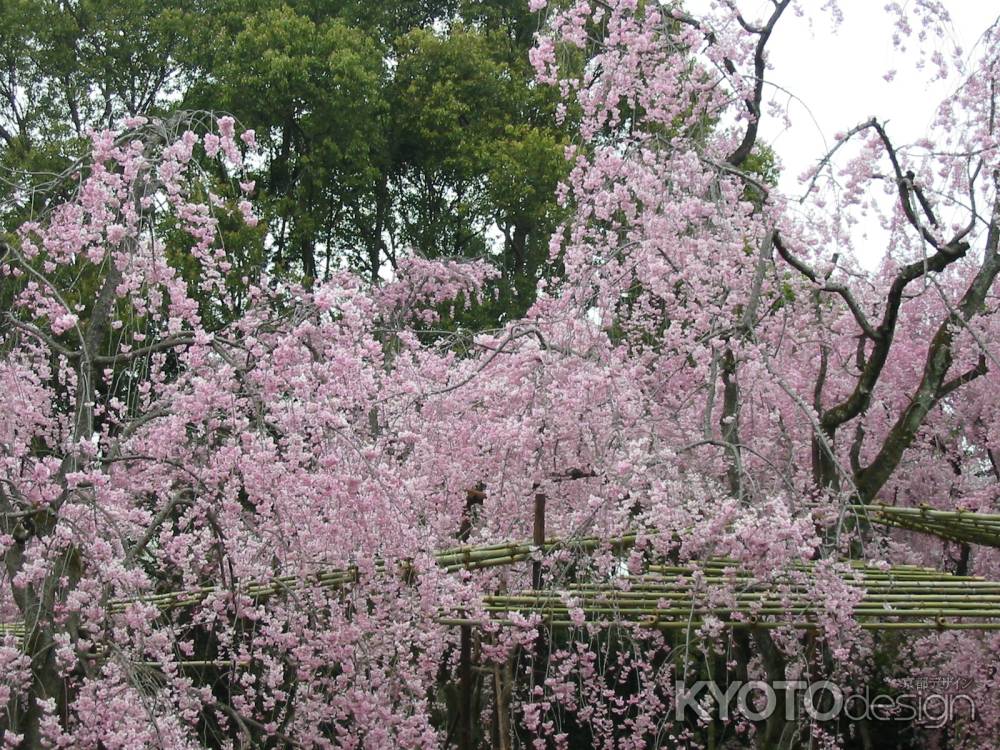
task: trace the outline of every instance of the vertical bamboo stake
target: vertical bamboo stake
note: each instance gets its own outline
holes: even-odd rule
[[[545,538],[545,512],[546,496],[542,493],[535,493],[534,505],[533,544],[539,549],[544,550]],[[542,564],[541,560],[535,560],[532,565],[532,585],[533,589],[541,589],[542,585]]]
[[[545,511],[546,497],[544,493],[536,492],[534,502],[533,545],[539,550],[535,553],[541,556],[544,552],[545,536]],[[544,684],[545,668],[543,662],[543,654],[547,658],[545,637],[543,627],[539,627],[536,644],[536,648],[533,658],[532,681],[534,686]],[[539,591],[542,587],[542,559],[536,559],[532,565],[532,588]]]

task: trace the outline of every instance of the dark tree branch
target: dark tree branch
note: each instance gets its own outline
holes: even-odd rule
[[[128,567],[136,562],[148,546],[163,524],[177,507],[190,504],[191,500],[181,495],[177,495],[161,509],[151,521],[142,538],[128,551],[123,564]]]
[[[778,20],[789,5],[792,0],[781,0],[775,3],[775,9],[765,25],[760,31],[754,55],[754,76],[755,82],[753,96],[745,101],[750,117],[746,132],[742,141],[734,152],[730,154],[726,161],[735,167],[739,167],[748,158],[757,139],[763,94],[765,63],[765,48],[771,34]]]
[[[829,284],[818,273],[788,251],[777,234],[774,244],[782,258],[823,290],[839,294],[847,304],[866,337],[875,343],[870,354],[865,358],[864,339],[859,342],[858,378],[851,395],[820,414],[820,428],[831,441],[840,426],[865,413],[890,352],[906,287],[916,279],[939,272],[966,255],[970,245],[965,239],[972,227],[964,227],[947,242],[932,232],[921,218],[920,212],[932,228],[939,229],[940,223],[922,189],[914,183],[914,172],[903,169],[897,152],[883,127],[874,118],[854,127],[852,135],[872,127],[876,131],[892,166],[901,208],[910,224],[935,251],[931,256],[906,264],[898,271],[887,292],[883,314],[877,327],[871,326],[847,287]],[[920,386],[895,424],[872,463],[863,469],[860,465],[860,450],[865,431],[859,424],[850,453],[852,467],[861,500],[867,502],[878,492],[892,474],[930,409],[946,396],[985,372],[985,357],[975,368],[946,382],[945,378],[953,360],[952,344],[957,325],[979,313],[988,291],[1000,268],[997,246],[1000,241],[1000,206],[994,206],[982,266],[968,288],[957,310],[948,313],[931,342]],[[828,162],[839,144],[821,162],[819,169]],[[978,168],[970,176],[970,192],[976,175]]]
[[[891,348],[905,289],[913,281],[931,272],[940,272],[965,255],[969,246],[962,241],[957,247],[947,245],[925,260],[914,261],[899,270],[889,289],[881,322],[874,332],[874,345],[853,391],[844,401],[828,410],[822,416],[821,421],[825,429],[831,431],[860,414],[869,405],[872,392],[881,374]]]
[[[738,169],[749,156],[757,140],[763,94],[766,45],[779,19],[790,4],[792,0],[774,0],[775,9],[763,27],[756,27],[748,23],[738,14],[737,20],[745,30],[758,36],[754,54],[754,89],[751,97],[744,100],[750,117],[746,132],[738,147],[724,160],[731,166]],[[716,34],[709,29],[707,31],[699,20],[683,12],[675,11],[671,17],[676,21],[704,31],[706,40],[711,45],[716,43]],[[729,57],[723,57],[723,66],[728,75],[735,77],[738,73],[735,65]]]
[[[194,342],[194,335],[190,333],[181,333],[137,349],[112,355],[100,355],[93,358],[94,364],[115,364],[123,362],[127,362],[142,356],[183,346],[191,346]]]
[[[830,284],[827,279],[821,278],[817,272],[792,254],[786,247],[777,231],[774,231],[773,243],[779,254],[786,262],[819,287],[819,291],[823,291],[837,294],[844,300],[861,329],[868,338],[876,340],[879,334],[871,325],[853,294],[849,288],[840,284]]]
[[[733,175],[754,188],[760,193],[762,199],[767,199],[770,194],[770,188],[766,185],[758,178],[736,167],[729,163],[719,163],[701,156],[700,160],[705,164],[725,173]]]
[[[931,206],[924,194],[923,190],[914,181],[915,175],[911,170],[906,173],[907,179],[926,217],[933,227],[939,227],[939,222],[934,214]]]
[[[935,401],[940,401],[962,386],[984,375],[988,372],[988,368],[985,355],[981,354],[976,365],[964,373],[942,384],[935,396]]]
[[[875,122],[874,117],[859,124],[852,128],[845,134],[843,138],[838,140],[835,146],[825,154],[814,169],[810,182],[805,192],[799,199],[799,203],[803,203],[815,187],[819,175],[822,171],[831,161],[836,152],[848,142],[853,136],[874,126]]]
[[[982,311],[984,302],[1000,271],[1000,255],[997,251],[1000,237],[995,221],[988,236],[982,263],[956,308],[944,318],[931,341],[921,381],[915,393],[891,429],[871,464],[856,475],[860,499],[864,502],[870,501],[884,485],[895,470],[904,452],[912,443],[927,414],[945,396],[986,372],[985,352],[976,367],[949,381],[944,380],[953,361],[953,342],[958,329]],[[944,265],[950,263],[951,254],[939,252],[926,261],[928,266],[936,259],[945,258]],[[1000,215],[1000,198],[994,205],[993,217]],[[913,263],[901,270],[900,277],[914,266],[923,264]],[[841,407],[854,405],[853,394]],[[909,273],[919,275],[923,272],[918,269]],[[892,289],[900,284],[899,276]]]
[[[997,455],[993,449],[987,448],[986,450],[987,456],[990,462],[993,474],[997,481],[1000,482],[1000,461],[998,461]]]
[[[908,221],[935,250],[941,251],[953,246],[958,240],[953,240],[946,245],[942,245],[941,241],[924,225],[914,209],[912,197],[916,197],[932,226],[938,227],[939,223],[921,189],[914,184],[914,172],[908,170],[904,172],[901,166],[896,149],[887,134],[883,126],[872,118],[872,127],[878,135],[885,149],[893,169],[901,206]]]
[[[60,344],[37,327],[29,323],[17,320],[12,314],[8,312],[6,317],[9,324],[43,343],[52,351],[70,359],[74,359],[80,356],[80,352],[68,348]]]

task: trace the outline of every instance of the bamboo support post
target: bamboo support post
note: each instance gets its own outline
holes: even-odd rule
[[[544,552],[545,546],[545,514],[546,496],[542,493],[535,493],[534,500],[533,543],[539,553]],[[541,589],[542,585],[542,560],[535,560],[532,564],[532,587],[535,589]]]
[[[472,660],[472,626],[463,624],[460,628],[460,646],[459,679],[457,743],[459,750],[473,750],[473,725],[474,721],[473,710],[474,678]]]

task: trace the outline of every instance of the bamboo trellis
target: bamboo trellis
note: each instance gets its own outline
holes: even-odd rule
[[[848,506],[850,511],[874,523],[927,533],[952,541],[977,544],[1000,548],[1000,515],[959,510],[938,510],[925,505],[914,507],[902,507],[880,504]]]
[[[198,605],[213,595],[237,594],[258,601],[288,591],[306,587],[337,588],[358,581],[360,569],[356,566],[324,570],[308,576],[282,576],[253,581],[230,589],[218,585],[113,600],[109,607],[111,613],[121,613],[132,603],[152,604],[164,612]],[[434,553],[435,562],[451,574],[460,570],[477,570],[518,563],[531,559],[536,550],[536,545],[526,542],[505,542],[482,546],[464,545]],[[639,536],[634,533],[605,539],[597,537],[550,538],[546,540],[542,552],[547,555],[560,548],[578,552],[589,552],[605,547],[616,552],[632,547]],[[398,574],[404,577],[414,573],[411,563],[403,561],[397,565]],[[374,566],[376,571],[384,573],[386,568],[385,562],[377,561]]]
[[[883,505],[854,505],[850,510],[876,523],[930,533],[951,540],[1000,547],[1000,514],[995,515],[961,511],[939,511],[927,507],[905,508]],[[435,562],[447,571],[474,570],[513,564],[531,559],[537,548],[532,542],[524,541],[475,546],[469,544],[434,553]],[[357,581],[358,567],[352,567],[326,570],[304,577],[284,576],[255,581],[236,587],[231,591],[257,601],[291,589],[317,585],[327,588],[335,588]],[[213,594],[225,593],[225,589],[214,586],[115,600],[110,607],[113,612],[121,612],[132,602],[152,604],[164,611],[197,605]],[[543,546],[545,555],[559,548],[588,553],[604,546],[618,552],[634,545],[638,537],[635,533],[607,539],[595,537],[548,538]],[[405,575],[412,571],[408,562],[400,563],[400,573]],[[924,575],[947,575],[926,568]],[[384,572],[385,564],[377,561],[375,568]],[[900,576],[905,569],[898,566],[894,569]],[[949,582],[957,581],[957,577],[948,577]]]
[[[121,614],[134,604],[153,605],[163,613],[196,606],[213,596],[241,596],[253,601],[260,601],[284,592],[311,587],[334,589],[359,581],[359,566],[350,566],[345,568],[332,568],[305,576],[277,576],[230,587],[220,586],[206,586],[161,593],[114,599],[107,605],[110,614]],[[451,574],[460,570],[477,570],[527,561],[535,554],[538,548],[530,542],[506,542],[488,545],[464,545],[434,553],[435,562]],[[610,538],[589,537],[547,538],[541,550],[544,555],[562,549],[578,552],[588,552],[603,548],[619,552],[634,545],[639,535],[634,533]],[[7,635],[23,638],[24,625],[16,623],[0,623],[0,639]],[[413,574],[412,563],[404,561],[398,564],[397,572],[402,578]],[[387,570],[385,562],[377,561],[374,566],[376,571],[383,573]]]
[[[571,584],[559,590],[532,590],[484,597],[484,608],[491,620],[510,625],[510,613],[539,615],[544,624],[555,629],[581,627],[579,612],[575,623],[570,614],[576,608],[583,614],[583,624],[626,625],[663,630],[698,629],[712,616],[725,628],[778,628],[815,629],[820,627],[823,609],[808,581],[815,576],[814,565],[804,563],[792,566],[793,575],[762,583],[730,560],[715,559],[693,566],[650,565],[648,574],[616,582]],[[861,628],[869,630],[1000,629],[1000,583],[969,576],[957,576],[918,566],[875,567],[851,562],[839,574],[843,580],[864,590],[852,612]],[[733,588],[723,604],[713,603],[713,596],[723,583]],[[451,625],[478,624],[476,620],[458,615],[443,620]]]
[[[8,635],[12,635],[18,639],[23,638],[24,632],[24,627],[22,623],[0,623],[0,639]]]
[[[663,630],[700,628],[710,614],[728,628],[818,628],[822,607],[808,585],[815,572],[812,563],[793,564],[790,576],[762,583],[731,560],[719,558],[689,565],[650,564],[646,573],[623,580],[566,584],[563,588],[536,589],[485,596],[482,603],[486,619],[473,619],[463,612],[441,612],[442,624],[476,626],[491,621],[502,624],[511,622],[509,613],[538,614],[546,625],[557,628],[576,626],[569,611],[579,606],[587,623],[626,624]],[[970,576],[957,576],[922,567],[902,565],[882,568],[852,562],[843,566],[840,576],[865,592],[853,610],[861,628],[872,630],[929,629],[1000,630],[1000,583]],[[114,600],[109,607],[112,613],[122,613],[133,603],[152,604],[164,613],[202,603],[211,596],[244,596],[256,602],[301,587],[339,588],[359,580],[359,568],[352,566],[301,577],[288,576],[259,580],[231,588],[214,586]],[[638,533],[607,539],[592,537],[546,540],[542,550],[527,541],[451,548],[434,554],[435,562],[448,572],[482,569],[528,561],[540,551],[547,554],[559,549],[586,552],[604,548],[619,552],[636,545]],[[22,623],[0,624],[0,636],[24,637]],[[733,590],[724,604],[712,603],[709,593],[720,590],[723,583]],[[411,563],[401,562],[396,573],[405,577],[414,573]],[[388,566],[378,561],[374,569],[384,573]]]

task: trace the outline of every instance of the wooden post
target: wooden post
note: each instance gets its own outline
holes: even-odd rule
[[[475,678],[472,662],[472,629],[470,625],[461,625],[460,630],[460,643],[458,712],[457,723],[457,745],[460,750],[474,750],[474,708]],[[467,490],[465,507],[457,539],[464,542],[468,540],[472,530],[474,509],[477,505],[481,506],[485,497],[485,485],[478,482],[475,488]]]
[[[470,625],[462,625],[460,629],[460,650],[458,712],[457,743],[459,750],[473,750],[473,708],[474,678],[472,664],[472,631]]]
[[[517,659],[516,656],[507,658],[502,665],[494,665],[495,723],[494,729],[496,750],[510,750],[511,742],[510,711],[510,701],[513,685],[513,664],[516,664]]]
[[[461,542],[467,542],[471,534],[473,523],[474,510],[476,506],[482,506],[485,499],[485,484],[481,482],[476,484],[474,488],[466,490],[466,501],[458,534],[458,540]]]
[[[544,550],[545,538],[545,512],[546,496],[542,493],[535,493],[534,503],[533,544],[541,550]],[[539,559],[532,563],[532,585],[533,589],[541,589],[542,585],[542,563]]]
[[[540,625],[538,631],[534,653],[531,658],[532,664],[532,687],[543,685],[545,677],[545,667],[548,656],[544,625]],[[536,491],[534,503],[533,543],[543,555],[545,540],[545,517],[546,495]],[[542,567],[542,558],[532,562],[532,588],[539,591],[543,585]]]

